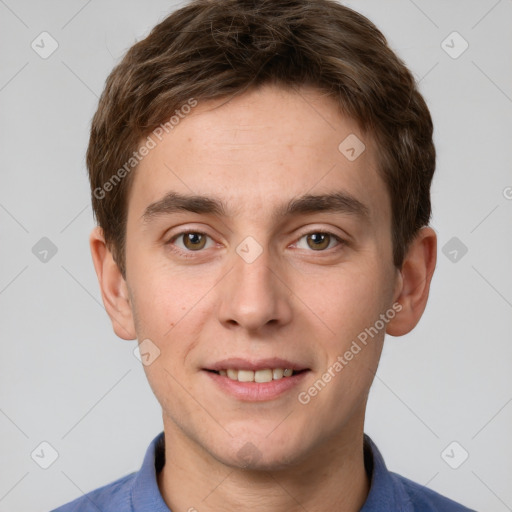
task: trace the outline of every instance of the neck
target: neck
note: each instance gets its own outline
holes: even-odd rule
[[[172,511],[211,512],[247,510],[253,512],[318,512],[333,509],[342,512],[358,512],[362,507],[369,492],[370,484],[364,465],[362,428],[354,433],[343,432],[325,442],[301,461],[282,470],[270,471],[247,470],[227,466],[212,457],[184,435],[174,424],[166,426],[164,419],[166,465],[158,475],[158,483],[163,499]]]

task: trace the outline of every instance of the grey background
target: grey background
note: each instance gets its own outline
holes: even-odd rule
[[[146,381],[140,362],[132,355],[137,342],[121,341],[114,335],[102,303],[88,247],[88,235],[93,226],[84,159],[90,121],[106,77],[126,49],[180,3],[158,0],[54,1],[0,0],[0,136],[1,150],[0,229],[1,251],[0,280],[1,341],[0,374],[0,512],[46,511],[139,468],[147,445],[162,428],[160,408]],[[509,153],[512,139],[512,1],[355,0],[346,3],[374,21],[415,74],[434,116],[438,163],[432,191],[434,228],[439,236],[438,263],[425,315],[413,332],[402,338],[388,337],[370,398],[365,431],[377,442],[389,468],[482,512],[512,511],[512,371],[512,279],[511,264],[512,176]],[[60,45],[48,59],[42,59],[30,46],[46,30]],[[56,246],[57,254],[48,253],[44,263],[31,250],[45,236]],[[46,440],[59,454],[49,469],[42,469],[30,456],[35,449],[47,463],[52,451],[39,444]],[[454,59],[465,43],[457,36],[446,39],[455,30],[470,44],[466,51]],[[470,457],[456,469],[448,466],[460,464],[464,449]],[[461,242],[469,251],[462,256]]]

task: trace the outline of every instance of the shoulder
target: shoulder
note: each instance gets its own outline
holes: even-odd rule
[[[92,491],[78,498],[51,511],[52,512],[98,512],[99,509],[103,512],[132,512],[130,489],[137,472],[134,472],[108,484]]]
[[[62,506],[50,512],[132,512],[136,510],[166,510],[164,503],[158,488],[156,473],[165,462],[165,442],[164,433],[160,432],[152,441],[146,451],[142,465],[139,471],[131,473],[102,487],[96,489]]]
[[[396,484],[401,485],[410,502],[410,504],[415,512],[476,512],[426,487],[404,477],[394,472],[390,472],[391,477],[395,480]]]

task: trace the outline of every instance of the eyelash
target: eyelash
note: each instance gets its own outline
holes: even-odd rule
[[[171,247],[172,251],[177,253],[186,258],[195,257],[194,255],[205,251],[202,249],[195,251],[178,248],[174,245],[174,241],[180,237],[187,234],[197,234],[211,238],[208,234],[201,231],[189,230],[180,232],[172,236],[170,240],[164,245]],[[314,230],[302,234],[294,244],[296,244],[303,238],[313,234],[319,234],[328,235],[338,242],[336,246],[329,249],[315,251],[312,249],[308,252],[325,253],[338,250],[342,247],[347,245],[347,242],[332,232],[319,230]]]

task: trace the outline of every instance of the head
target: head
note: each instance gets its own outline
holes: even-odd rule
[[[258,456],[249,457],[254,468],[283,466],[305,458],[341,432],[361,432],[366,399],[380,355],[385,333],[402,336],[414,327],[423,313],[435,264],[436,238],[430,227],[430,187],[435,165],[431,117],[410,73],[369,20],[334,1],[199,1],[184,6],[156,26],[147,38],[134,45],[110,75],[93,120],[87,158],[97,228],[91,235],[91,248],[106,307],[118,336],[149,344],[152,361],[144,369],[163,410],[165,428],[224,463],[238,465],[245,446],[254,446]],[[231,358],[258,361],[281,358],[304,370],[295,388],[269,400],[245,400],[222,391],[211,374],[222,366],[242,366]]]

